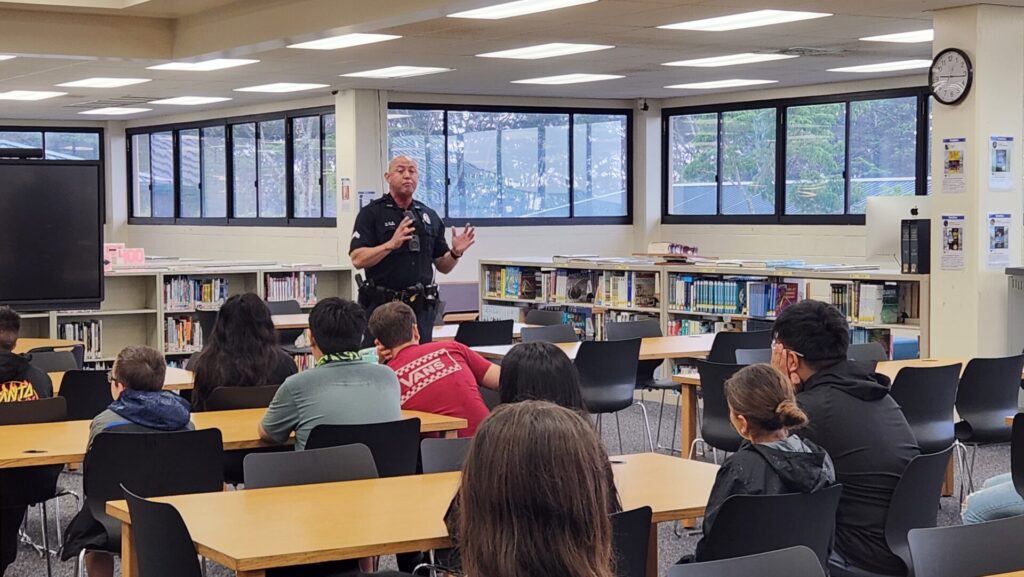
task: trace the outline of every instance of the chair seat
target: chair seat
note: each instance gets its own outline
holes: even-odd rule
[[[663,390],[681,390],[682,385],[671,380],[664,380],[653,379],[641,382],[637,382],[636,389]]]
[[[625,385],[619,385],[608,387],[592,388],[584,391],[583,399],[588,411],[594,414],[605,413],[613,413],[630,407],[633,403],[632,393],[633,389],[633,385],[628,385],[630,391],[629,395],[625,395],[619,392]]]
[[[291,355],[304,354],[311,354],[312,350],[311,347],[300,347],[292,345],[282,345],[281,348],[283,350],[287,353]]]
[[[958,421],[954,426],[954,433],[957,440],[965,444],[982,444],[1003,443],[1011,441],[1011,427],[1006,425],[1001,424],[989,427],[973,427],[966,421]]]

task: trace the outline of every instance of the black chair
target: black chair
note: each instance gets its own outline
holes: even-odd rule
[[[932,367],[908,367],[901,369],[892,385],[890,393],[893,398],[901,407],[922,452],[926,454],[939,452],[951,446],[955,440],[953,422],[954,404],[962,365],[958,363],[953,365]]]
[[[1013,418],[1011,448],[1011,475],[1016,491],[1024,499],[1024,413],[1019,413]]]
[[[736,357],[735,362],[740,365],[767,364],[771,362],[771,348],[764,349],[737,349],[735,352]]]
[[[68,370],[81,369],[84,367],[85,351],[85,345],[81,343],[77,343],[69,346],[52,346],[36,347],[29,350],[27,354],[33,357],[37,354],[56,352],[70,352],[74,360],[75,366],[71,369],[57,369],[60,370]],[[45,371],[48,372],[56,372],[54,371]]]
[[[247,489],[252,489],[345,481],[378,478],[376,463],[369,449],[364,443],[339,446],[271,454],[255,454],[247,456],[244,463]]]
[[[736,349],[770,349],[771,345],[772,333],[769,329],[762,331],[738,332],[721,331],[716,334],[706,360],[710,362],[731,364],[736,362]]]
[[[263,408],[268,408],[280,385],[265,385],[263,386],[242,386],[218,387],[211,392],[206,402],[206,408],[210,411]]]
[[[65,372],[83,368],[78,364],[74,355],[71,351],[37,350],[37,352],[29,353],[28,355],[31,365],[43,372]]]
[[[454,340],[470,347],[479,346],[486,346],[507,345],[513,343],[513,336],[514,320],[502,320],[500,321],[472,321],[459,323]]]
[[[0,403],[0,425],[13,425],[56,422],[67,420],[67,400],[60,397],[54,397],[32,401],[5,403]]]
[[[105,410],[113,401],[111,394],[107,371],[95,370],[73,370],[65,373],[62,379],[58,395],[67,400],[68,412],[68,420],[91,420]]]
[[[563,312],[558,310],[530,309],[527,313],[525,319],[526,324],[549,326],[565,324],[565,316]]]
[[[850,360],[861,362],[880,362],[889,360],[887,351],[880,343],[876,342],[868,342],[870,343],[854,344],[849,345],[847,357]]]
[[[1010,442],[1011,427],[1005,423],[1005,418],[1017,412],[1022,369],[1024,365],[1024,354],[1002,358],[978,358],[970,360],[963,372],[957,392],[955,406],[961,420],[955,424],[954,430],[962,460],[962,470],[967,471],[963,477],[969,491],[973,491],[973,464],[977,445]],[[967,459],[966,445],[972,445],[971,460]]]
[[[722,364],[699,360],[695,360],[700,378],[703,403],[703,415],[700,426],[700,436],[688,450],[692,454],[698,441],[713,448],[715,461],[717,464],[717,451],[734,452],[738,450],[743,440],[733,427],[729,418],[729,410],[724,391],[724,383],[744,366],[736,364]]]
[[[192,313],[192,319],[199,323],[200,331],[204,343],[208,343],[217,319],[219,312],[215,310],[203,310]]]
[[[662,426],[666,395],[669,390],[679,393],[674,414],[672,441],[670,450],[674,450],[674,445],[680,410],[681,396],[681,385],[674,382],[670,379],[657,379],[655,372],[664,364],[663,360],[643,360],[638,362],[636,387],[641,390],[641,400],[643,400],[643,390],[661,391],[662,395],[655,443],[660,449],[660,435]],[[607,323],[605,327],[606,333],[606,339],[610,341],[662,336],[660,321],[654,319],[638,321]]]
[[[570,325],[564,324],[533,327],[525,327],[521,329],[521,341],[524,343],[535,342],[566,343],[575,342],[579,340],[574,328]]]
[[[369,448],[374,459],[380,477],[391,477],[416,474],[419,451],[420,419],[415,418],[389,422],[354,425],[316,425],[310,433],[305,446],[306,450],[362,443]]]
[[[277,329],[279,343],[284,350],[290,354],[305,354],[311,351],[310,347],[299,347],[295,345],[296,339],[303,334],[304,329]],[[272,315],[279,315],[302,314],[302,309],[298,302],[294,300],[287,300],[285,301],[268,301],[267,305]]]
[[[612,541],[617,577],[646,577],[647,571],[646,567],[651,530],[652,509],[646,506],[636,509],[615,513],[610,516],[613,534]]]
[[[648,443],[652,452],[654,447],[645,405],[634,401],[634,394],[641,343],[641,339],[632,339],[619,341],[585,341],[581,342],[574,361],[580,378],[581,396],[589,412],[598,416],[598,426],[600,430],[603,414],[615,414],[620,453],[623,451],[621,432],[617,413],[635,404],[640,407],[643,415]]]
[[[1012,572],[1024,569],[1024,549],[1021,545],[1021,537],[1024,533],[1024,515],[975,524],[915,529],[909,532],[910,551],[914,560],[916,574],[922,577],[971,577]]]
[[[444,314],[446,306],[445,302],[442,300],[438,300],[435,310],[434,326],[444,326]]]
[[[170,504],[147,501],[122,487],[124,497],[127,501],[133,534],[140,577],[202,577],[203,573],[199,562],[198,555],[187,527],[177,510]]]
[[[840,484],[810,493],[798,493],[778,495],[734,495],[727,498],[721,506],[709,533],[703,539],[700,550],[700,561],[712,561],[744,556],[797,546],[805,546],[815,553],[821,568],[826,568],[833,541],[836,511],[842,491]]]
[[[501,404],[500,393],[496,390],[491,389],[484,387],[479,387],[481,397],[489,411],[493,411],[497,406]]]
[[[673,566],[669,572],[669,577],[731,577],[735,576],[780,577],[825,577],[825,573],[813,551],[802,545],[785,549],[725,560],[677,565]]]
[[[423,473],[427,474],[456,471],[461,470],[463,462],[468,452],[472,438],[467,437],[454,439],[436,438],[422,439],[420,447]]]

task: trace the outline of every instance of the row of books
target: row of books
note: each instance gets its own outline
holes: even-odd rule
[[[189,353],[201,351],[203,344],[203,337],[200,322],[190,317],[166,318],[165,337],[165,353]]]
[[[229,295],[229,284],[227,278],[196,278],[185,276],[169,276],[164,279],[163,296],[165,310],[169,312],[190,312],[196,310],[218,310]]]
[[[694,335],[718,332],[715,326],[723,324],[705,320],[692,320],[676,318],[668,321],[666,327],[666,336]]]
[[[483,275],[485,298],[513,299],[533,302],[565,304],[576,303],[591,303],[597,306],[624,308],[658,308],[660,300],[660,273],[640,271],[595,271],[568,269],[546,270],[513,266],[488,268]]]
[[[598,276],[597,289],[593,303],[598,306],[638,308],[658,308],[660,299],[660,273],[640,271],[599,271]]]
[[[859,282],[851,283],[831,283],[831,303],[835,306],[852,321],[866,323],[893,324],[900,322],[901,311],[912,311],[913,304],[906,294],[903,299],[906,307],[901,306],[901,283],[889,282],[883,284]],[[906,293],[913,290],[908,286],[902,290]]]
[[[85,344],[85,360],[93,360],[102,358],[101,350],[102,336],[102,320],[85,320],[87,321],[64,322],[57,324],[57,338],[81,342]]]
[[[872,342],[878,342],[887,352],[888,358],[893,358],[893,340],[891,331],[887,329],[872,328],[852,327],[850,333],[850,344],[866,344]]]
[[[315,362],[311,353],[301,354],[291,355],[297,367],[300,372],[315,367]]]
[[[746,289],[746,281],[696,277],[688,275],[670,275],[667,297],[669,310],[710,314],[729,314],[740,315],[745,313]]]
[[[806,286],[805,282],[785,281],[781,282],[761,281],[752,281],[746,283],[747,305],[747,314],[752,317],[761,318],[774,318],[791,305],[806,298]]]
[[[317,301],[317,274],[313,272],[296,272],[283,274],[270,274],[265,277],[265,294],[268,301],[275,302],[293,300],[298,301],[301,306],[306,307],[314,306]]]

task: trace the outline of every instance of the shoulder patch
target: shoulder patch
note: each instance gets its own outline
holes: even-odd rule
[[[423,213],[422,217],[425,223],[429,225],[432,224],[431,221],[430,217],[428,213]]]
[[[356,239],[360,239],[361,237],[360,233],[358,231],[354,231],[352,237],[352,238]]]

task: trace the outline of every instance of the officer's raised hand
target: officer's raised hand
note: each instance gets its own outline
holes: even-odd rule
[[[387,248],[393,251],[399,248],[415,234],[415,228],[412,219],[406,217],[401,221],[390,239],[387,243]]]
[[[475,243],[475,229],[467,223],[460,234],[456,228],[452,226],[452,244],[451,249],[459,258],[470,247]]]

